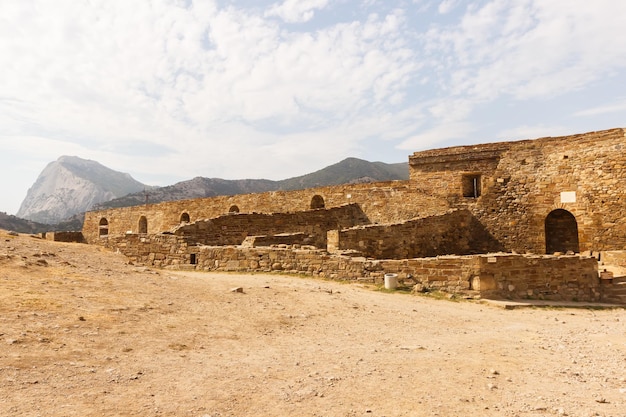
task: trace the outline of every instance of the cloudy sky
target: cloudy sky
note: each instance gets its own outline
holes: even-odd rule
[[[0,5],[0,210],[14,215],[29,188],[46,165],[64,154],[95,160],[151,185],[167,185],[195,177],[282,179],[310,172],[352,156],[373,161],[404,162],[413,151],[437,147],[570,134],[626,126],[626,2],[613,0],[363,0],[1,0]]]

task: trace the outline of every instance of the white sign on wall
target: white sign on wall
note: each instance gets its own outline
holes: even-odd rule
[[[575,203],[576,201],[576,192],[574,191],[568,191],[566,192],[562,192],[560,193],[561,197],[561,203]]]

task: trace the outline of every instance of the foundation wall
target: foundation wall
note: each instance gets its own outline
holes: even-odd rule
[[[483,296],[516,299],[535,299],[581,301],[599,301],[600,297],[597,259],[592,257],[570,256],[534,256],[504,255],[502,256],[480,256],[479,261],[480,274],[472,284]]]
[[[231,246],[189,246],[184,237],[172,235],[155,235],[143,236],[134,234],[109,240],[111,247],[118,249],[134,262],[152,266],[180,269],[193,269],[207,271],[258,272],[283,272],[316,276],[329,279],[382,284],[385,273],[397,273],[400,286],[412,287],[416,291],[441,291],[453,294],[462,294],[472,291],[494,298],[596,301],[600,299],[598,289],[597,262],[595,258],[575,256],[554,257],[501,254],[465,256],[450,256],[396,260],[374,260],[363,257],[333,255],[321,250],[264,247],[250,248]]]
[[[65,232],[59,231],[61,232],[45,232],[41,236],[47,240],[59,242],[78,243],[85,243],[85,239],[81,232]]]

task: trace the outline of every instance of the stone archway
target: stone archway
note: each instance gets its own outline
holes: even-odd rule
[[[565,253],[569,251],[576,253],[580,252],[579,245],[577,221],[574,215],[568,211],[563,209],[556,209],[549,213],[545,220],[546,253],[551,254],[557,252]]]
[[[325,203],[323,197],[319,195],[316,195],[312,197],[312,198],[310,206],[311,209],[320,209],[325,208]]]
[[[99,235],[100,237],[104,237],[108,236],[109,230],[109,224],[107,219],[105,218],[101,218],[101,220],[99,222]]]
[[[138,233],[143,234],[147,234],[148,230],[148,226],[147,219],[145,216],[141,216],[138,223]]]
[[[181,215],[180,219],[180,223],[190,223],[190,216],[187,212],[183,212]]]

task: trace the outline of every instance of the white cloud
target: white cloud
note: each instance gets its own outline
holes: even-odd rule
[[[63,154],[77,154],[144,178],[188,178],[199,175],[231,178],[254,177],[282,178],[316,169],[347,156],[378,155],[377,150],[392,146],[411,151],[476,135],[486,141],[503,132],[539,136],[571,121],[575,109],[588,108],[574,114],[591,126],[599,114],[608,123],[625,109],[616,97],[625,97],[626,37],[621,36],[626,3],[607,0],[588,2],[580,0],[480,0],[466,4],[457,0],[369,1],[352,8],[350,2],[325,0],[277,1],[265,9],[259,3],[248,9],[233,1],[95,0],[90,2],[30,0],[5,0],[0,3],[0,144],[21,143],[10,147],[11,157],[1,160],[6,173],[36,146],[35,158],[48,162]],[[524,110],[533,107],[566,94],[581,101],[567,109],[549,108],[544,116],[556,120],[524,120]],[[600,82],[608,93],[590,94]],[[33,183],[20,184],[24,190]]]
[[[265,16],[270,17],[275,16],[280,18],[289,23],[302,23],[311,20],[314,16],[316,10],[322,10],[328,5],[329,1],[327,0],[285,0],[281,3],[275,3],[266,11]]]
[[[456,8],[459,2],[458,0],[442,0],[438,7],[438,12],[441,14],[446,14],[450,12]]]
[[[615,70],[626,68],[626,36],[615,36],[623,25],[622,17],[626,10],[626,4],[605,0],[591,3],[583,1],[552,1],[522,0],[514,2],[495,0],[478,7],[470,7],[459,25],[453,28],[440,28],[429,32],[428,37],[432,49],[448,52],[437,58],[442,66],[450,70],[449,87],[456,94],[465,95],[479,101],[490,100],[503,95],[510,95],[518,99],[544,98],[586,86],[605,76],[611,76]]]

